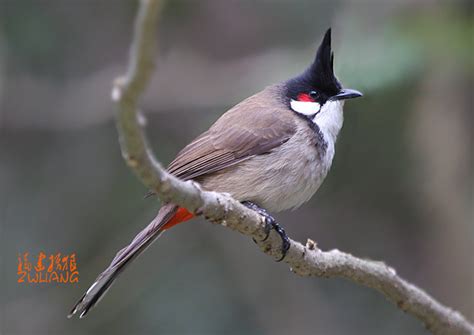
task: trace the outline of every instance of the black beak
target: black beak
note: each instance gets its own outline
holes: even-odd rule
[[[329,98],[331,99],[328,100],[334,100],[332,101],[341,100],[351,99],[361,97],[364,95],[362,93],[356,90],[352,89],[347,89],[343,88],[345,89],[341,89],[339,93]]]

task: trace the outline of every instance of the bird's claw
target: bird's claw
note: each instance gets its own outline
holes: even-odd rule
[[[290,247],[290,242],[288,237],[285,231],[267,211],[252,202],[246,201],[242,202],[242,204],[251,209],[255,211],[261,215],[265,218],[265,236],[260,242],[266,241],[269,237],[271,231],[273,228],[280,237],[282,241],[281,251],[282,257],[276,261],[278,262],[282,261],[285,257]],[[255,239],[252,240],[256,243],[258,242]]]
[[[280,259],[276,260],[278,262],[282,261],[285,257],[290,247],[290,241],[285,231],[276,221],[272,221],[271,225],[273,229],[277,232],[280,237],[282,241],[281,252],[282,255]],[[268,234],[267,237],[265,238],[268,238]]]

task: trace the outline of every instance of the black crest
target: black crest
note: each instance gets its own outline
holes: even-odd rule
[[[336,94],[341,90],[342,86],[335,76],[333,68],[334,55],[331,49],[331,27],[326,32],[322,41],[317,51],[314,62],[306,69],[304,73],[288,82],[287,85],[290,90],[300,91],[304,88],[312,88],[321,91],[328,97]],[[292,93],[293,92],[289,92],[291,97]]]
[[[310,76],[316,87],[319,87],[328,93],[337,94],[342,87],[334,74],[333,64],[334,62],[334,54],[331,49],[331,30],[329,27],[319,47],[313,64],[306,70],[305,74]]]

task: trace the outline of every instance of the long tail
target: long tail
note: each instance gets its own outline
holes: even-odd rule
[[[85,317],[89,310],[97,304],[110,287],[119,274],[125,269],[128,264],[138,256],[161,235],[164,230],[168,229],[177,224],[188,220],[192,218],[193,214],[188,211],[173,204],[167,204],[162,207],[153,221],[135,237],[129,245],[118,252],[107,269],[100,274],[95,281],[81,298],[75,305],[68,316],[69,319],[77,313],[81,319]]]

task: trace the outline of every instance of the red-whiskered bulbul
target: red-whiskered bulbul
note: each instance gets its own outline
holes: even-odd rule
[[[328,173],[334,156],[336,139],[343,123],[343,108],[344,100],[363,96],[359,91],[344,88],[334,75],[333,66],[333,54],[331,50],[331,29],[326,32],[314,61],[301,75],[279,84],[273,85],[239,103],[224,114],[206,131],[185,147],[169,165],[168,172],[184,180],[193,180],[199,183],[203,189],[226,193],[265,216],[268,229],[274,228],[282,238],[282,260],[290,246],[284,231],[266,211],[276,212],[298,207],[310,199],[317,190]],[[191,219],[194,215],[178,205],[167,203],[161,207],[155,219],[126,247],[119,251],[109,266],[96,280],[71,311],[69,317],[77,313],[82,317],[95,305],[126,266],[141,253],[164,231],[177,224]]]

